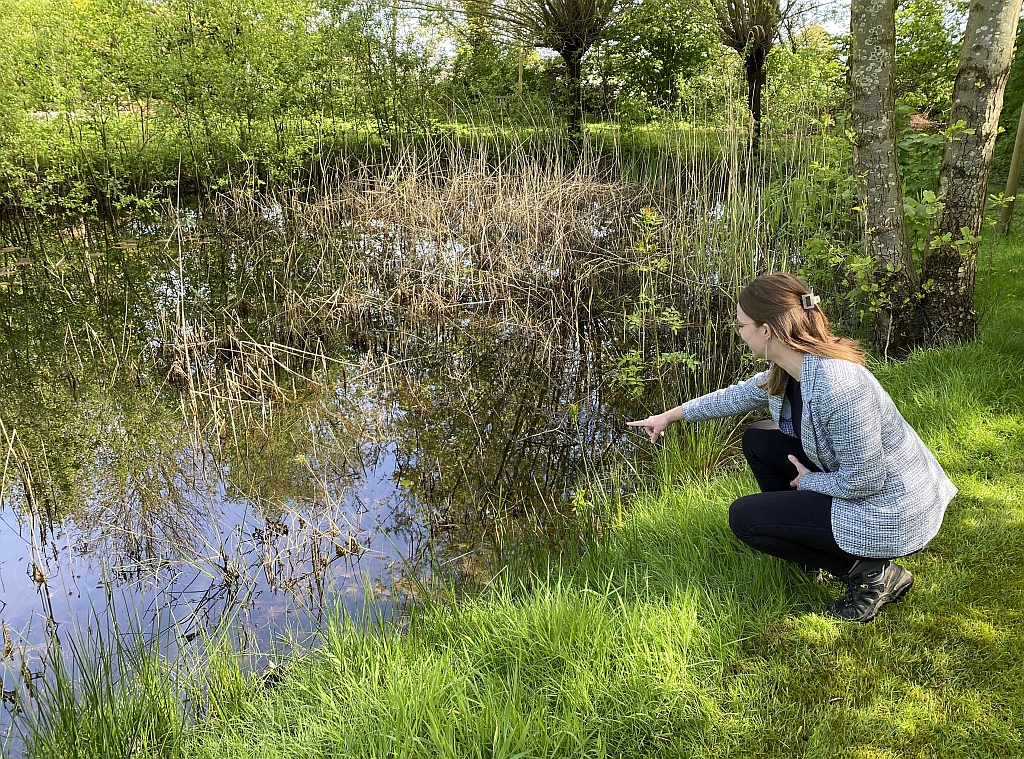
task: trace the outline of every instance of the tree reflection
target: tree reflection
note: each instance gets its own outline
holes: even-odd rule
[[[380,586],[402,594],[436,573],[459,582],[486,577],[493,561],[518,540],[542,538],[546,527],[574,519],[568,491],[618,448],[624,417],[647,404],[644,395],[609,383],[629,345],[615,288],[595,278],[593,301],[608,304],[608,314],[566,315],[564,330],[542,333],[484,305],[467,304],[447,317],[391,305],[359,312],[334,289],[346,274],[312,242],[276,251],[221,227],[174,227],[176,247],[168,248],[167,230],[151,229],[130,244],[90,232],[46,235],[14,287],[0,293],[5,340],[0,372],[0,413],[16,465],[3,485],[2,501],[9,514],[32,515],[55,563],[70,546],[77,555],[108,557],[120,580],[147,581],[179,597],[190,619],[203,624],[230,609],[275,606],[266,596],[280,593],[315,609],[333,589],[360,595],[368,571]],[[641,339],[642,350],[677,349],[706,332],[656,332]]]

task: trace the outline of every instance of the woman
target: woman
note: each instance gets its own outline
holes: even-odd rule
[[[873,619],[885,604],[898,600],[910,589],[914,577],[891,559],[921,550],[938,532],[946,506],[957,491],[936,460],[864,364],[864,354],[854,341],[835,336],[809,287],[798,277],[782,273],[758,277],[740,292],[735,329],[754,354],[771,363],[769,369],[748,380],[689,401],[675,408],[628,425],[642,428],[656,442],[673,421],[695,422],[768,408],[774,421],[753,424],[743,434],[742,449],[762,492],[735,500],[730,509],[729,525],[738,538],[759,551],[834,574],[847,583],[846,595],[828,606],[829,612],[840,619],[865,623]]]

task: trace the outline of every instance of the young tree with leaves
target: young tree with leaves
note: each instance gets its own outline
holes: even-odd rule
[[[699,11],[694,0],[644,0],[623,13],[611,24],[601,49],[602,75],[617,83],[619,98],[643,102],[649,108],[671,109],[679,105],[681,81],[705,66],[716,44],[707,20]]]

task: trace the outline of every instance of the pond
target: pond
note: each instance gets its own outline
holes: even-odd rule
[[[40,677],[40,655],[54,631],[75,636],[99,624],[191,641],[228,621],[247,647],[264,650],[288,629],[308,629],[333,608],[357,615],[369,601],[377,613],[398,613],[437,582],[453,588],[478,588],[506,561],[601,518],[587,485],[615,464],[649,456],[643,437],[627,433],[623,422],[721,382],[744,368],[741,350],[721,324],[732,312],[724,287],[682,285],[679,272],[658,264],[657,223],[641,245],[619,215],[584,221],[587,246],[519,258],[518,269],[501,270],[485,246],[413,233],[392,221],[345,219],[324,227],[323,205],[314,225],[276,202],[252,208],[231,202],[203,210],[176,207],[156,221],[92,219],[67,227],[10,226],[0,261],[4,356],[0,370],[0,438],[5,454],[0,513],[0,616],[4,630],[4,701],[14,704],[26,678]]]

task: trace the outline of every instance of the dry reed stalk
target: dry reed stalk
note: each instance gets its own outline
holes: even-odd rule
[[[227,195],[213,212],[232,234],[258,239],[251,253],[261,257],[298,255],[301,244],[314,249],[320,292],[304,291],[300,306],[309,310],[308,321],[334,328],[372,318],[451,319],[471,315],[497,326],[512,326],[542,339],[600,304],[600,288],[620,288],[636,270],[651,266],[650,253],[633,249],[628,221],[643,206],[654,206],[665,220],[658,232],[658,255],[666,259],[657,283],[662,293],[675,288],[683,303],[700,293],[705,307],[721,294],[730,297],[740,282],[787,259],[789,252],[773,249],[772,209],[764,207],[764,176],[782,175],[784,166],[765,165],[755,168],[742,151],[747,142],[744,129],[718,129],[716,148],[710,149],[706,132],[678,130],[670,134],[668,175],[659,189],[623,180],[622,170],[594,157],[573,164],[545,155],[526,142],[491,150],[483,143],[466,149],[456,144],[407,145],[386,159],[360,162],[314,193],[307,187],[302,197]],[[726,160],[686,162],[685,153],[704,150]],[[806,146],[796,139],[788,161],[806,160]]]

